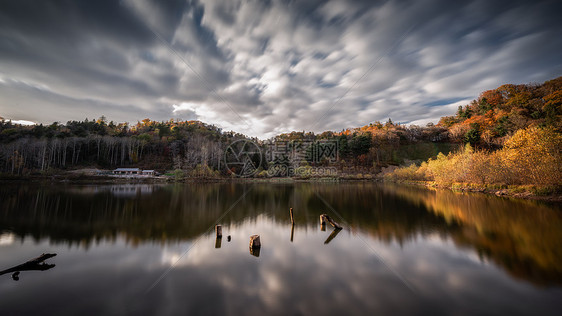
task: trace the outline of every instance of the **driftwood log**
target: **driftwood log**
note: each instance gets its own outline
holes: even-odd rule
[[[36,258],[30,260],[22,264],[15,266],[11,268],[0,271],[0,276],[9,273],[13,273],[12,277],[15,281],[19,280],[19,275],[21,271],[44,271],[55,267],[55,264],[50,264],[44,263],[44,261],[57,255],[56,254],[45,253],[40,256]]]

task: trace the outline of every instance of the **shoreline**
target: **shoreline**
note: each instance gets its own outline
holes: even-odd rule
[[[382,182],[395,183],[423,187],[434,190],[436,189],[447,190],[464,193],[479,193],[487,195],[491,195],[502,198],[509,198],[541,201],[557,203],[562,203],[562,192],[557,191],[550,193],[540,194],[541,189],[545,189],[543,187],[532,185],[479,185],[464,183],[455,183],[449,186],[440,186],[432,181],[397,180],[388,180],[386,179]]]
[[[351,176],[346,176],[323,178],[293,178],[289,177],[279,178],[228,178],[224,177],[216,178],[189,178],[177,179],[168,176],[146,177],[118,177],[101,175],[67,174],[58,174],[54,175],[0,176],[0,184],[48,184],[48,183],[94,185],[127,184],[162,184],[185,183],[300,183],[329,183],[352,182],[392,183],[412,185],[429,189],[441,189],[450,190],[455,192],[480,193],[499,197],[562,203],[562,193],[558,192],[540,194],[541,188],[533,185],[519,185],[515,186],[499,185],[478,185],[462,183],[456,183],[449,186],[440,186],[431,181],[395,180],[382,179],[381,177],[375,177],[358,179]]]

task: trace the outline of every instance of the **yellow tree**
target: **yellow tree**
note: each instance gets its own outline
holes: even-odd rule
[[[505,163],[507,167],[515,177],[515,181],[524,184],[535,184],[558,185],[562,182],[562,156],[561,152],[562,144],[562,135],[549,128],[530,127],[525,129],[519,130],[509,139],[506,142],[500,156]]]

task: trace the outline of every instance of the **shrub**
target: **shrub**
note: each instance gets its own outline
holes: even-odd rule
[[[463,150],[446,155],[439,153],[435,159],[430,159],[419,166],[413,165],[397,169],[385,176],[390,179],[411,180],[434,180],[437,184],[450,186],[454,183],[491,184],[499,184],[503,185],[518,184],[538,185],[559,187],[562,182],[562,136],[551,129],[543,129],[536,127],[530,127],[518,131],[505,142],[504,148],[495,152],[475,151],[468,143]]]
[[[526,184],[559,185],[562,183],[562,156],[561,152],[562,144],[562,136],[551,129],[543,129],[536,127],[530,127],[525,129],[519,130],[510,138],[506,142],[503,149],[499,152],[500,159],[511,173],[510,182],[517,184]]]
[[[208,165],[204,164],[198,164],[194,169],[189,172],[189,176],[191,177],[198,178],[202,178],[206,179],[211,178],[218,178],[220,175],[218,171],[211,169]]]
[[[177,169],[173,171],[173,174],[174,178],[176,181],[184,179],[185,175],[185,173],[184,171],[180,169]]]

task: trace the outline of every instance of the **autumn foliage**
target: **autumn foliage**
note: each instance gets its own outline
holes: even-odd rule
[[[457,142],[471,143],[471,145],[489,148],[500,148],[507,138],[518,130],[531,126],[550,127],[562,133],[562,76],[541,84],[514,85],[510,84],[502,85],[496,89],[483,92],[479,97],[468,105],[459,107],[455,116],[448,116],[441,118],[438,126],[448,127],[450,139]]]
[[[464,149],[444,155],[440,153],[434,158],[420,164],[400,168],[385,176],[394,179],[435,181],[438,185],[447,186],[457,183],[484,185],[492,184],[507,185],[536,185],[560,187],[562,182],[562,76],[539,85],[535,84],[523,85],[503,85],[496,89],[483,92],[478,98],[467,105],[458,109],[456,116],[443,117],[437,126],[447,127],[450,141],[466,144]]]
[[[415,165],[400,168],[386,176],[395,179],[420,180],[434,181],[440,185],[449,186],[456,183],[491,184],[522,185],[536,185],[559,186],[562,182],[562,135],[551,128],[528,127],[517,131],[513,136],[508,137],[503,148],[497,151],[475,150],[468,143],[463,150],[445,155],[441,153],[434,159],[430,159],[419,166]]]
[[[0,118],[0,174],[22,175],[93,166],[107,169],[122,166],[142,167],[166,172],[176,170],[178,175],[201,177],[229,176],[232,172],[225,165],[225,151],[232,142],[243,139],[253,141],[260,146],[262,163],[256,169],[256,175],[266,174],[269,168],[282,166],[293,169],[330,167],[337,170],[339,175],[367,179],[389,167],[416,164],[398,169],[388,176],[395,179],[429,180],[445,185],[459,182],[479,184],[525,184],[560,185],[560,156],[562,125],[562,76],[541,84],[512,85],[508,84],[484,92],[468,105],[459,107],[456,115],[443,117],[437,125],[430,123],[425,126],[405,125],[389,120],[383,123],[376,121],[361,127],[319,133],[294,131],[276,136],[268,140],[252,138],[197,121],[172,120],[159,122],[145,119],[135,124],[108,122],[103,116],[96,120],[70,121],[65,124],[22,126]],[[322,141],[333,145],[333,156],[320,158]]]

